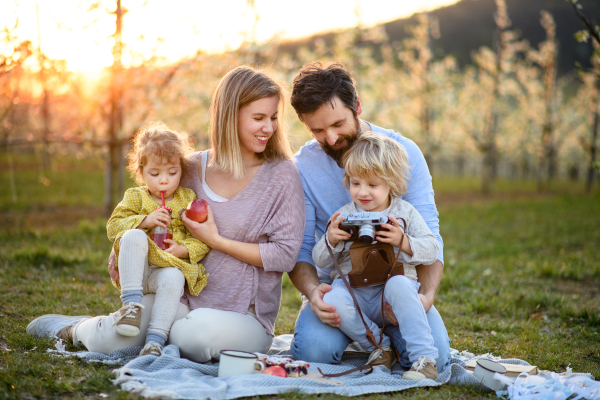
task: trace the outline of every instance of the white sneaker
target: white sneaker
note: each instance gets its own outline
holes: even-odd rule
[[[55,338],[60,331],[65,328],[74,325],[83,320],[93,318],[90,316],[69,316],[54,314],[48,314],[38,317],[28,324],[26,331],[30,336],[34,336],[42,338]]]

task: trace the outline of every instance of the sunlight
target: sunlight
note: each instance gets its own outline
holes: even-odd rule
[[[154,0],[123,0],[122,5],[127,11],[124,17],[122,34],[124,46],[122,61],[125,66],[139,65],[154,57],[169,63],[200,51],[214,53],[236,49],[245,41],[261,42],[299,38],[320,32],[352,27],[358,24],[369,26],[407,16],[414,13],[454,3],[458,0],[428,0],[414,1],[378,0],[349,2],[342,0],[306,0],[301,4],[287,0],[255,0],[255,11],[250,7],[247,0],[229,0],[217,2],[182,0],[173,1],[168,4]],[[13,27],[18,17],[18,26],[16,33],[21,40],[31,40],[36,48],[41,41],[41,48],[48,57],[67,60],[68,69],[94,75],[113,63],[112,50],[115,25],[116,0],[100,0],[96,8],[80,0],[57,0],[53,2],[45,2],[38,0],[15,0],[5,5],[0,20],[0,27]]]

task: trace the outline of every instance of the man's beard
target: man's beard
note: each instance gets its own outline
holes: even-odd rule
[[[343,168],[343,158],[345,154],[351,147],[360,135],[360,123],[358,119],[359,118],[355,118],[355,127],[354,131],[347,135],[340,135],[337,141],[334,146],[346,141],[346,146],[342,147],[344,148],[334,149],[326,140],[319,143],[325,153],[333,159],[337,164],[341,168]]]

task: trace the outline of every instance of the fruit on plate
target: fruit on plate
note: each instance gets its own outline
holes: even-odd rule
[[[188,204],[185,212],[188,218],[196,222],[201,223],[205,222],[208,216],[207,209],[208,203],[203,199],[197,199],[192,201]]]
[[[287,375],[286,371],[283,367],[277,366],[266,367],[262,372],[262,374],[277,376],[282,377],[287,377]]]

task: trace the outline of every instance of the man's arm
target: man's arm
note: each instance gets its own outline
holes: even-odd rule
[[[434,302],[436,293],[442,278],[443,270],[443,265],[441,261],[437,260],[431,265],[418,265],[416,268],[419,281],[421,285],[419,289],[419,296],[426,312],[428,312]]]
[[[289,278],[294,285],[309,301],[313,311],[321,321],[334,327],[339,327],[340,321],[339,314],[335,312],[335,307],[327,304],[323,302],[323,296],[331,290],[331,286],[324,283],[320,283],[315,267],[307,262],[297,262],[293,270],[288,273]]]

